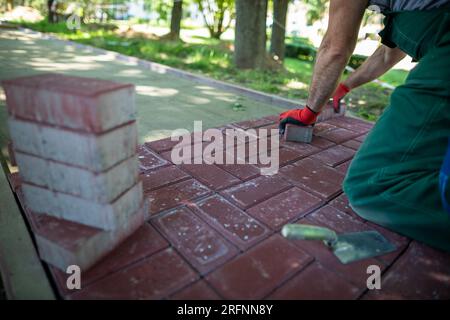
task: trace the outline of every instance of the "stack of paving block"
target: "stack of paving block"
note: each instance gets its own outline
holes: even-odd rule
[[[9,117],[8,121],[15,159],[19,168],[21,183],[20,196],[35,237],[41,259],[65,271],[69,265],[77,265],[84,271],[105,256],[143,224],[146,212],[138,169],[136,116],[133,85],[95,79],[48,74],[3,81]]]
[[[314,125],[306,126],[299,126],[291,124],[286,125],[285,140],[288,141],[308,143],[312,142],[313,134]],[[321,122],[337,117],[345,115],[346,111],[346,106],[344,103],[340,103],[340,107],[337,113],[335,110],[332,101],[329,101],[322,110],[317,119],[317,122]]]

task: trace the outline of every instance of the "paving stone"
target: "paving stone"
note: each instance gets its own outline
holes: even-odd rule
[[[101,172],[110,168],[120,162],[135,155],[137,146],[137,128],[135,122],[120,127],[102,134],[95,135],[60,129],[31,122],[10,118],[8,120],[9,130],[16,151],[20,151],[46,159],[58,161],[71,165],[81,167],[94,172]]]
[[[313,127],[313,126],[304,126],[288,125],[290,124],[286,125],[285,140],[288,141],[296,142],[301,143],[309,143],[312,141]]]
[[[355,140],[361,142],[363,142],[367,136],[369,134],[365,133],[367,134],[364,134],[354,139]]]
[[[316,136],[313,135],[312,141],[311,141],[310,145],[317,147],[321,149],[326,149],[335,145],[335,143],[334,143],[329,140]]]
[[[348,160],[350,161],[347,161],[341,164],[336,166],[335,169],[341,173],[341,174],[346,175],[350,166],[352,160]]]
[[[318,133],[317,136],[324,138],[338,144],[351,139],[355,138],[360,135],[360,133],[349,130],[342,128],[334,128],[336,129],[327,130],[323,132]]]
[[[260,169],[253,165],[249,164],[224,164],[220,165],[216,165],[226,171],[230,173],[241,180],[245,181],[256,177],[261,174],[260,173]]]
[[[187,285],[197,280],[198,276],[192,269],[171,247],[127,268],[121,270],[69,296],[69,299],[78,300],[102,299],[137,300],[159,299],[167,297]]]
[[[334,169],[326,166],[321,162],[306,158],[308,159],[303,159],[280,169],[280,172],[282,176],[293,184],[326,200],[330,199],[337,195],[341,192],[341,186],[344,176]]]
[[[16,191],[20,188],[22,181],[19,172],[14,172],[7,175],[7,176],[10,186],[13,191],[14,192],[18,192]]]
[[[142,145],[139,145],[137,151],[138,149],[138,155],[140,171],[145,172],[149,170],[153,170],[160,167],[167,165],[168,165],[168,161],[162,158],[156,154],[154,152],[150,151]]]
[[[351,140],[344,142],[342,145],[355,150],[358,150],[361,145],[361,142],[356,140]]]
[[[362,134],[366,133],[373,127],[373,123],[372,123],[362,120],[356,118],[344,117],[340,117],[332,119],[331,119],[327,121],[327,123],[332,125],[350,130]]]
[[[243,209],[247,209],[249,207],[267,199],[270,197],[287,189],[291,186],[286,180],[278,176],[269,176],[271,177],[262,176],[229,188],[221,192],[224,196]]]
[[[121,244],[87,271],[82,270],[81,287],[83,288],[100,279],[142,259],[166,248],[170,245],[149,223],[145,223]],[[51,270],[54,276],[60,293],[65,296],[73,292],[67,288],[66,283],[69,275],[58,269],[52,267]]]
[[[146,192],[145,195],[149,202],[149,211],[151,215],[155,215],[156,213],[173,208],[180,205],[186,204],[200,197],[205,196],[211,193],[209,189],[194,179],[188,179],[190,180],[183,181],[154,190],[155,191]]]
[[[323,266],[327,269],[340,275],[345,279],[360,289],[367,289],[367,284],[366,282],[368,277],[367,268],[372,265],[378,265],[382,272],[387,266],[375,258],[371,258],[357,261],[347,264],[342,264],[329,248],[322,241],[304,240],[292,240],[291,242],[312,256]],[[365,225],[356,223],[356,224],[349,221],[338,223],[335,221],[325,224],[323,219],[310,219],[309,215],[298,221],[298,223],[334,228],[336,225],[339,228],[345,227],[349,232],[363,231],[368,229]],[[335,229],[339,232],[342,232],[342,229]],[[327,217],[332,217],[332,215],[327,215]],[[346,214],[342,213],[341,216]]]
[[[6,95],[8,112],[13,116],[67,128],[76,129],[87,132],[100,133],[136,119],[136,111],[134,101],[134,86],[130,84],[124,84],[98,79],[77,77],[55,74],[44,74],[1,81]]]
[[[316,262],[308,266],[308,267],[293,278],[288,281],[269,296],[269,299],[278,300],[353,300],[358,298],[361,294],[363,290],[353,285],[345,280],[337,274],[324,268],[320,264]]]
[[[349,215],[329,205],[326,205],[308,215],[307,217],[309,221],[310,220],[326,226],[332,229],[338,233],[352,232],[365,231],[371,229],[365,224],[355,219]]]
[[[147,172],[140,175],[141,179],[143,182],[143,188],[145,194],[153,190],[175,183],[190,178],[190,177],[187,173],[180,169],[176,166],[171,165],[171,166],[160,168],[156,170]]]
[[[138,162],[136,157],[134,156],[125,160],[105,171],[100,173],[96,173],[82,168],[76,167],[53,161],[40,158],[19,152],[15,153],[20,169],[20,174],[23,181],[55,191],[65,193],[89,200],[95,201],[101,203],[110,203],[126,190],[130,188],[138,182]]]
[[[336,117],[344,116],[346,112],[347,106],[346,108],[346,104],[342,103],[341,104],[339,112],[335,112],[332,102],[327,102],[327,103],[319,115],[317,120],[318,122],[322,122]]]
[[[152,219],[152,223],[158,228],[171,243],[200,273],[205,274],[211,271],[227,261],[237,254],[238,250],[221,236],[221,235],[191,211],[186,208],[180,208],[156,217]]]
[[[280,141],[280,146],[291,149],[299,153],[303,157],[307,157],[313,154],[320,152],[321,150],[320,148],[313,145],[314,143],[315,138],[313,138],[313,140],[312,144],[300,143],[281,140]]]
[[[351,160],[355,153],[355,150],[339,145],[333,147],[329,148],[311,156],[311,159],[321,161],[327,165],[334,167],[346,161]]]
[[[413,241],[407,250],[382,277],[380,290],[371,290],[362,298],[367,299],[378,299],[382,300],[389,299],[425,300],[432,299],[448,300],[450,297],[450,256],[446,253],[431,248],[425,245]]]
[[[325,133],[326,132],[337,128],[336,126],[331,124],[328,122],[320,122],[315,124],[313,134],[315,136],[320,136],[320,135]]]
[[[71,221],[106,230],[113,230],[118,228],[128,220],[139,207],[143,200],[142,183],[138,182],[123,193],[111,203],[101,203],[54,191],[26,183],[22,183],[22,190],[25,196],[26,204],[32,211],[38,214],[46,214],[58,218],[65,219]]]
[[[202,164],[201,165],[195,164],[189,165],[181,165],[180,168],[186,171],[195,178],[208,187],[214,190],[220,190],[240,182],[241,181],[226,171],[214,165]]]
[[[173,147],[177,146],[181,147],[190,145],[194,144],[194,137],[193,133],[189,133],[191,134],[184,135],[173,141],[171,137],[150,142],[146,142],[144,145],[145,147],[158,153],[161,153],[165,151],[170,151]]]
[[[349,203],[349,201],[346,195],[345,194],[341,194],[330,202],[330,205],[339,210],[346,213],[356,220],[357,220],[364,223],[367,220],[365,220],[356,213],[354,212]]]
[[[312,261],[311,257],[300,250],[278,235],[274,235],[222,267],[207,276],[206,279],[220,295],[226,299],[234,299],[238,300],[247,299],[262,299],[278,286],[304,267]]]
[[[172,300],[220,300],[221,298],[205,281],[201,280],[197,282],[178,292],[171,297]]]
[[[125,222],[117,229],[110,231],[106,231],[46,215],[38,214],[29,211],[27,215],[31,221],[32,226],[41,259],[58,268],[65,271],[68,265],[77,265],[83,270],[87,270],[110,252],[135,231],[144,223],[146,206],[141,204],[141,207]]]
[[[272,118],[267,118],[263,117],[265,118],[261,118],[243,121],[241,122],[233,123],[232,125],[243,129],[246,130],[252,128],[256,128],[265,126],[274,122]]]
[[[269,235],[270,230],[240,209],[218,195],[215,195],[211,197],[200,201],[192,206],[193,211],[197,213],[214,228],[230,241],[242,250],[246,250]]]
[[[248,209],[247,213],[269,226],[274,230],[280,230],[283,225],[299,218],[300,218],[309,213],[323,204],[323,200],[301,189],[294,187],[275,196]]]

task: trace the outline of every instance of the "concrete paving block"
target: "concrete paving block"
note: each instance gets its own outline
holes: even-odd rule
[[[44,74],[1,81],[5,91],[7,108],[10,114],[16,117],[86,132],[100,133],[136,119],[136,112],[134,100],[134,86],[130,84],[123,84],[104,80],[55,74]]]
[[[143,199],[142,182],[140,181],[125,192],[111,203],[104,204],[70,195],[58,192],[50,191],[52,190],[25,183],[22,184],[22,190],[24,194],[26,205],[34,212],[38,214],[44,214],[63,219],[106,230],[113,230],[118,228],[128,220],[132,213],[136,211]]]
[[[288,141],[307,143],[309,143],[312,141],[313,127],[314,126],[300,126],[289,124],[286,127],[285,140]]]
[[[46,215],[36,214],[31,212],[29,216],[34,222],[34,232],[39,252],[41,259],[65,272],[69,265],[76,265],[80,267],[82,279],[84,273],[92,266],[104,257],[138,229],[145,221],[145,215],[148,210],[147,205],[143,202],[127,221],[126,221],[115,230],[107,231],[91,227]]]
[[[20,175],[23,181],[59,192],[65,193],[89,200],[95,201],[101,203],[109,203],[132,186],[138,181],[139,171],[139,165],[136,155],[129,158],[114,166],[106,171],[99,173],[94,172],[80,168],[18,152],[17,153],[16,159],[20,169]]]
[[[319,115],[316,122],[320,122],[325,121],[334,118],[342,116],[344,116],[346,112],[346,104],[343,102],[341,102],[341,106],[339,114],[335,112],[333,106],[332,101],[328,102]]]
[[[94,172],[101,172],[106,170],[118,163],[132,156],[136,153],[137,143],[137,130],[136,121],[102,134],[89,134],[66,130],[40,124],[35,122],[25,121],[10,117],[8,120],[10,135],[16,151],[20,151],[46,159],[58,161],[71,165],[81,167]]]

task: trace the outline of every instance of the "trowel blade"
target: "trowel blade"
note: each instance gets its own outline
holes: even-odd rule
[[[337,240],[332,247],[333,252],[342,263],[344,264],[385,254],[395,251],[396,247],[391,243],[377,231],[366,231],[362,232],[357,232],[353,233],[339,234]]]

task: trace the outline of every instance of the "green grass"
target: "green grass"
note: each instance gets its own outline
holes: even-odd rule
[[[185,70],[206,75],[221,80],[239,84],[253,89],[294,99],[305,99],[308,95],[308,87],[313,71],[313,61],[286,58],[283,68],[269,71],[257,70],[239,70],[234,67],[233,60],[232,42],[219,40],[196,36],[183,42],[179,41],[164,41],[157,39],[135,38],[128,38],[120,36],[109,28],[103,28],[96,23],[95,28],[84,25],[81,30],[72,31],[67,28],[65,23],[51,24],[43,21],[38,23],[19,23],[22,25],[38,31],[55,33],[66,39],[98,47],[128,55],[160,63]],[[391,90],[385,89],[375,83],[370,83],[352,91],[346,99],[350,110],[356,115],[369,120],[376,120],[387,104]],[[380,79],[395,86],[402,84],[407,74],[407,71],[391,70]]]

